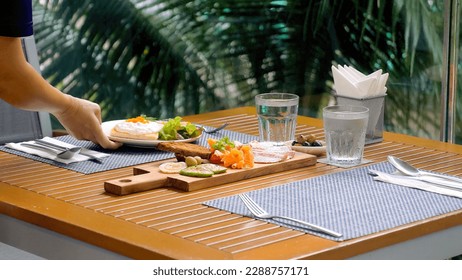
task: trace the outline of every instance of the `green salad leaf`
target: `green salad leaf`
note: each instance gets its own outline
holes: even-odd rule
[[[159,140],[170,140],[187,139],[196,137],[200,135],[201,133],[194,124],[188,122],[185,126],[182,122],[181,123],[182,118],[178,116],[165,123],[162,129],[159,133]]]

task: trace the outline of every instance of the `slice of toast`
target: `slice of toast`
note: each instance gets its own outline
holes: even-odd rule
[[[157,145],[157,149],[165,151],[173,152],[178,157],[176,158],[190,156],[198,156],[204,159],[209,159],[211,154],[211,153],[210,149],[206,148],[206,147],[195,144],[182,142],[162,142]]]

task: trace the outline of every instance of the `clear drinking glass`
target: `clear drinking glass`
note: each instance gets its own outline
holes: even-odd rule
[[[299,96],[294,94],[286,93],[264,93],[256,96],[255,101],[259,124],[259,131],[260,141],[281,142],[290,141],[295,139],[295,134],[297,119],[299,100]]]
[[[358,165],[362,162],[364,148],[366,131],[369,117],[369,109],[362,106],[338,105],[336,106],[328,106],[323,109],[323,116],[326,144],[327,163],[331,164],[346,167]]]

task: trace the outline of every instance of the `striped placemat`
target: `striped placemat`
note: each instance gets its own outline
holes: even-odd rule
[[[395,171],[391,164],[384,162],[332,174],[311,178],[282,185],[253,191],[248,193],[258,204],[272,214],[288,216],[316,224],[343,234],[342,238],[336,238],[317,232],[298,227],[296,223],[270,219],[265,221],[338,241],[346,240],[363,236],[454,211],[462,208],[462,199],[452,197],[387,183],[376,181],[368,173],[369,168],[390,173]],[[237,195],[204,202],[205,205],[246,216],[252,216]]]
[[[56,166],[85,174],[90,174],[124,167],[137,165],[145,163],[163,160],[175,157],[173,153],[161,151],[154,148],[131,147],[125,145],[116,150],[106,150],[91,142],[78,140],[70,136],[62,136],[55,139],[74,145],[81,146],[93,150],[110,154],[110,156],[102,159],[104,163],[100,164],[92,161],[85,161],[68,164],[64,164],[19,151],[9,149],[4,146],[0,146],[0,150]],[[212,134],[205,134],[194,143],[204,146],[208,148],[207,139],[212,138],[218,139],[227,136],[232,140],[244,143],[257,139],[258,137],[251,135],[236,132],[228,130],[223,130]],[[206,128],[211,128],[206,126]]]

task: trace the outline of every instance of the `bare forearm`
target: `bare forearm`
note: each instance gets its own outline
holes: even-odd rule
[[[46,111],[54,114],[65,111],[70,105],[70,101],[71,97],[62,93],[52,86],[39,75],[31,65],[26,62],[22,50],[19,38],[12,38],[0,37],[0,48],[2,51],[0,54],[0,98],[16,107],[27,110]]]
[[[45,111],[54,115],[72,136],[78,139],[89,140],[100,145],[105,148],[114,149],[118,148],[121,144],[110,141],[107,136],[103,133],[101,126],[101,111],[98,104],[64,94],[44,80],[38,72],[25,60],[19,38],[14,38],[0,37],[0,98],[16,107],[28,110],[41,111]]]

